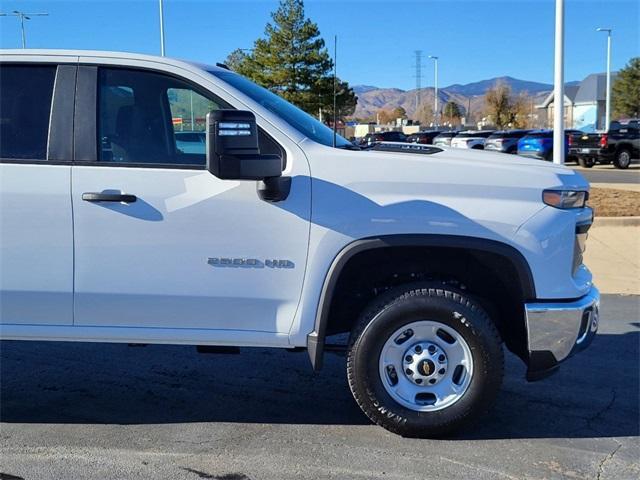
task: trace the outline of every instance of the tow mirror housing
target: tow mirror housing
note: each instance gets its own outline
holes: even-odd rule
[[[234,110],[215,110],[208,113],[206,117],[206,138],[207,168],[212,174],[221,179],[230,180],[263,180],[282,175],[282,159],[279,155],[267,154],[260,154],[256,121],[253,113],[248,111]]]

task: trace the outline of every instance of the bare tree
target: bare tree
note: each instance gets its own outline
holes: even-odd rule
[[[385,125],[391,123],[394,119],[393,111],[392,113],[391,111],[384,109],[380,109],[377,113],[378,122],[383,125]]]
[[[425,125],[429,125],[435,123],[435,116],[432,107],[427,105],[423,104],[420,108],[415,114],[416,120],[420,122],[420,124]]]
[[[512,100],[512,95],[510,87],[503,83],[499,83],[485,92],[485,114],[494,125],[500,129],[504,128],[514,121],[515,115],[514,104]]]
[[[518,128],[524,128],[529,129],[535,127],[537,117],[534,113],[534,99],[526,92],[521,92],[513,101],[513,110],[514,114],[512,124],[511,126]]]

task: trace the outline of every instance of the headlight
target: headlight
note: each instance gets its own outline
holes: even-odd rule
[[[561,209],[568,209],[583,208],[588,200],[588,192],[584,191],[558,190],[545,190],[543,193],[543,202],[550,206]]]

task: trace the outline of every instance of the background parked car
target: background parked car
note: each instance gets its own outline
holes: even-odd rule
[[[175,132],[175,139],[177,149],[186,154],[201,154],[205,148],[205,140],[206,136],[204,131],[200,132],[192,131],[186,131],[182,132]]]
[[[580,133],[569,136],[569,153],[577,157],[579,165],[590,169],[596,162],[606,164],[613,162],[616,168],[627,169],[631,163],[632,158],[640,158],[640,120],[636,119],[625,120],[612,122],[607,133]]]
[[[382,132],[370,133],[364,136],[359,145],[370,145],[377,142],[407,142],[407,136],[403,132],[395,131],[388,131],[386,132]]]
[[[473,149],[484,149],[484,145],[487,138],[495,132],[493,131],[486,130],[482,131],[469,131],[461,132],[452,139],[451,143],[451,147]]]
[[[553,130],[537,130],[529,133],[518,141],[518,147],[517,151],[518,155],[552,161],[553,157]],[[565,151],[566,159],[576,161],[575,156],[569,155],[569,137],[582,131],[569,129],[565,131]]]
[[[435,137],[439,135],[442,132],[438,130],[430,130],[426,131],[423,131],[412,134],[407,137],[407,142],[413,143],[426,144],[432,144]]]
[[[530,132],[530,130],[510,130],[506,131],[497,131],[490,135],[486,140],[484,146],[485,150],[498,151],[500,152],[513,154],[517,153],[517,147],[518,141]]]
[[[433,146],[451,146],[451,140],[460,132],[454,131],[446,131],[448,132],[443,132],[437,135],[433,140]]]

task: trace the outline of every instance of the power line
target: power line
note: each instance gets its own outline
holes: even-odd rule
[[[36,16],[48,16],[48,13],[27,13],[15,10],[11,13],[0,13],[0,16],[13,16],[19,19],[21,27],[22,45],[22,49],[26,48],[26,36],[24,22],[26,20],[31,20],[31,17]]]

